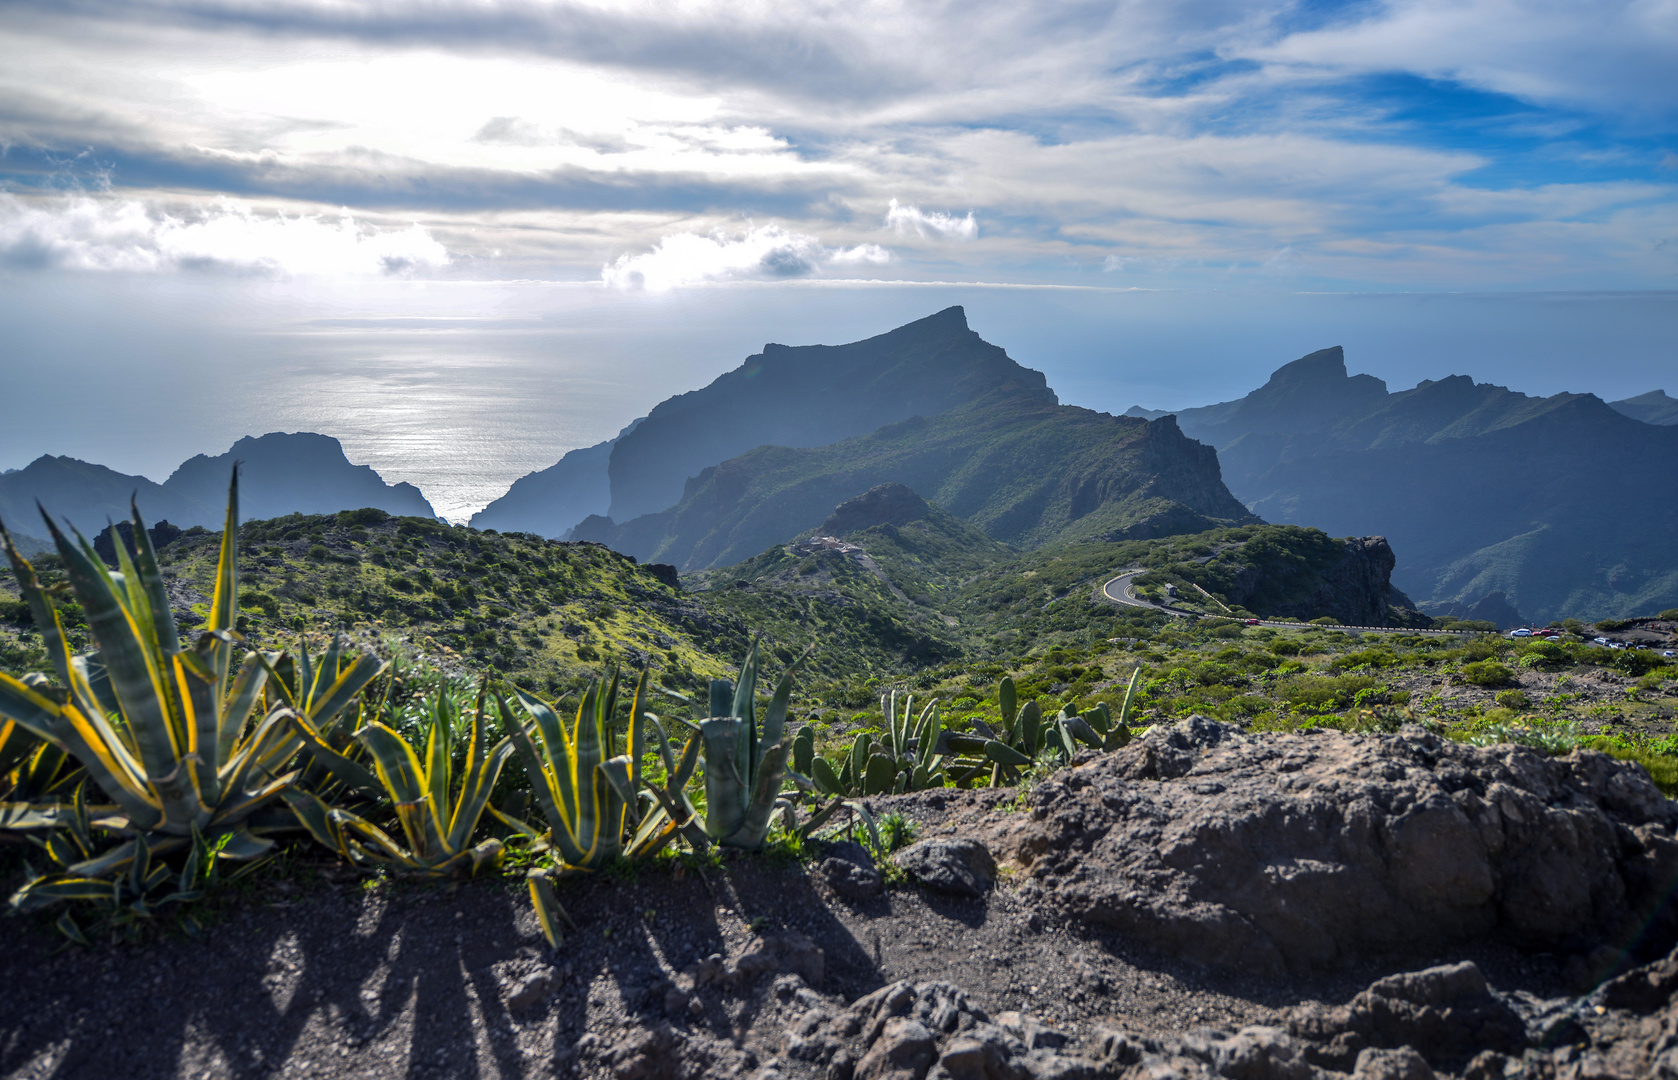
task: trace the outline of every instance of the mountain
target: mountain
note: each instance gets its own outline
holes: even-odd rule
[[[215,521],[214,502],[207,504],[180,491],[168,489],[144,477],[123,474],[109,468],[68,457],[42,456],[22,469],[0,476],[0,517],[9,529],[37,537],[47,532],[36,507],[37,501],[59,521],[67,520],[91,538],[110,522],[129,518],[131,495],[137,502],[148,521],[167,520],[180,526],[209,525]],[[226,480],[224,476],[219,501],[225,502]]]
[[[1513,611],[1538,620],[1658,611],[1678,603],[1678,474],[1659,465],[1678,457],[1678,429],[1635,421],[1592,395],[1560,394],[1541,399],[1457,375],[1394,393],[1369,375],[1348,376],[1340,348],[1311,354],[1278,370],[1264,386],[1241,399],[1176,413],[1184,433],[1217,446],[1226,483],[1248,509],[1270,521],[1316,526],[1334,534],[1384,534],[1403,557],[1393,580],[1426,610],[1476,611],[1489,597],[1504,619]]]
[[[1025,548],[1076,540],[1142,538],[1254,521],[1222,484],[1216,455],[1211,448],[1186,438],[1171,418],[1145,422],[1060,404],[1035,371],[1036,378],[1012,380],[938,415],[915,417],[821,447],[762,446],[703,471],[687,483],[679,504],[620,524],[598,516],[583,521],[573,538],[597,541],[638,557],[672,563],[688,571],[740,561],[822,523],[836,504],[881,483],[901,483],[996,540]]]
[[[199,455],[183,463],[162,485],[166,489],[209,506],[223,506],[233,463],[241,462],[240,519],[270,518],[292,513],[318,514],[372,506],[398,516],[436,517],[431,506],[417,488],[408,483],[388,484],[369,466],[351,464],[337,439],[314,433],[271,433],[258,437],[243,437],[225,454],[215,456]]]
[[[517,479],[506,493],[473,516],[470,523],[474,528],[524,532],[552,538],[563,538],[583,517],[608,513],[611,497],[607,463],[617,442],[642,422],[641,418],[631,423],[613,439],[568,452],[554,465]]]
[[[241,519],[375,507],[397,515],[435,517],[431,507],[415,486],[404,483],[388,486],[371,467],[350,464],[336,438],[311,433],[277,434],[242,438],[225,455],[199,455],[182,464],[163,484],[68,457],[43,456],[24,468],[0,475],[0,519],[17,532],[36,536],[45,531],[35,506],[37,500],[58,519],[70,521],[91,538],[109,522],[128,519],[132,495],[148,522],[166,521],[178,527],[220,528],[232,462],[241,461]]]
[[[958,305],[872,338],[844,345],[791,347],[774,343],[703,388],[661,401],[642,423],[618,438],[609,455],[610,516],[619,522],[666,509],[683,498],[685,482],[701,470],[766,444],[797,448],[822,446],[912,417],[937,415],[1003,385],[1018,383],[1048,395],[1043,374],[1022,367],[967,327],[964,310]]]
[[[1678,400],[1669,396],[1662,390],[1655,390],[1641,395],[1608,403],[1610,407],[1623,414],[1644,422],[1659,425],[1678,425]]]

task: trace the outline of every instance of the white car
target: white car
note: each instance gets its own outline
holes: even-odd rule
[[[1523,638],[1533,636],[1533,632],[1529,629],[1525,628],[1518,628],[1509,632],[1509,636],[1513,638]]]
[[[1610,644],[1610,640],[1605,637],[1595,637],[1591,639],[1595,644],[1606,646]]]

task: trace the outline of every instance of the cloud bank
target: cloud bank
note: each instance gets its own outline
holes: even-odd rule
[[[810,276],[825,266],[850,267],[885,264],[891,260],[891,252],[876,245],[860,245],[850,248],[828,248],[816,237],[794,232],[773,224],[752,227],[737,236],[718,230],[706,235],[683,233],[665,236],[648,252],[622,255],[602,268],[601,279],[607,286],[620,289],[659,291],[701,283],[746,280],[771,280]]]
[[[448,251],[419,224],[398,230],[364,227],[346,212],[332,222],[315,215],[259,214],[249,206],[229,200],[191,219],[146,207],[140,200],[80,195],[27,201],[0,193],[0,265],[11,267],[143,272],[190,270],[276,276],[339,277],[399,276],[440,270],[450,262]]]
[[[412,273],[605,280],[645,288],[817,274],[878,263],[883,232],[899,239],[892,271],[902,279],[1078,283],[1117,269],[1167,287],[1274,279],[1276,253],[1289,249],[1300,282],[1330,288],[1666,288],[1678,277],[1678,63],[1678,4],[1670,0],[1384,0],[1143,3],[869,0],[847,5],[583,0],[122,0],[15,0],[0,32],[0,190],[23,198],[55,189],[57,163],[82,155],[103,163],[116,200],[87,223],[49,223],[15,245],[12,266],[215,265],[286,274],[323,263]],[[301,209],[300,223],[263,229],[225,214],[221,231],[250,237],[246,253],[194,216],[171,238],[148,202],[132,230],[113,206],[160,191],[187,203],[225,196]],[[402,242],[361,224],[356,243],[339,235],[342,206],[360,222],[383,215],[428,223]],[[768,237],[737,223],[774,218],[783,234]]]

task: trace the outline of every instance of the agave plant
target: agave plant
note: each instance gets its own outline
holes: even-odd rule
[[[675,754],[658,715],[644,711],[640,715],[652,730],[665,771],[664,783],[652,783],[643,776],[639,780],[650,799],[626,799],[625,812],[636,833],[620,853],[634,859],[651,858],[679,832],[696,851],[709,846],[700,817],[685,790],[696,769],[701,745],[698,729],[679,721],[691,730],[680,755]],[[562,865],[555,870],[535,869],[527,874],[527,888],[540,927],[550,946],[557,947],[563,938],[560,922],[576,927],[560,904],[553,887],[554,877],[575,868]],[[623,772],[614,766],[606,780],[616,789],[625,782]],[[503,820],[532,836],[536,833],[529,826],[498,813]],[[645,675],[635,697],[639,703],[645,683]],[[637,804],[646,815],[637,819]]]
[[[667,785],[657,790],[665,797],[651,806],[642,805],[645,706],[648,677],[643,672],[633,694],[624,750],[620,753],[613,729],[620,693],[620,679],[615,671],[608,684],[593,680],[583,694],[573,723],[568,726],[551,705],[515,687],[515,697],[530,721],[525,724],[503,698],[499,702],[503,726],[522,757],[536,801],[550,825],[545,833],[498,813],[514,827],[547,841],[565,867],[590,870],[603,868],[619,857],[646,858],[660,850],[677,832],[693,823],[694,813],[681,790],[692,773],[699,748],[692,738],[679,763],[673,757],[661,726],[656,730],[667,767]]]
[[[43,850],[54,870],[13,901],[20,911],[37,911],[61,902],[78,902],[92,911],[94,921],[86,928],[97,932],[130,933],[172,904],[187,904],[200,898],[204,887],[217,876],[219,848],[232,838],[224,833],[215,848],[205,842],[202,833],[195,833],[179,873],[174,873],[160,860],[151,859],[151,848],[140,844],[124,870],[101,877],[90,877],[76,873],[74,868],[96,855],[99,846],[84,798],[85,785],[78,785],[72,801],[53,822],[61,827],[30,839]],[[55,926],[76,944],[91,944],[83,925],[69,910],[60,913]],[[189,930],[198,930],[198,923],[188,914],[184,923]],[[258,865],[247,861],[245,869]]]
[[[373,761],[373,775],[355,782],[356,791],[369,792],[369,779],[392,804],[405,844],[360,814],[328,803],[310,791],[294,789],[283,796],[301,824],[321,843],[361,868],[380,865],[423,876],[470,876],[486,866],[499,865],[503,852],[502,842],[494,838],[471,844],[493,788],[514,745],[506,737],[492,747],[487,746],[484,718],[485,691],[480,690],[472,717],[461,734],[453,695],[438,690],[425,700],[431,719],[423,760],[409,741],[388,725],[374,720],[355,734]],[[339,754],[332,767],[336,775],[355,777],[345,766],[361,771],[362,767]],[[457,777],[453,766],[457,736],[465,741],[465,762]],[[315,744],[312,750],[320,761],[331,751]]]
[[[12,899],[19,907],[77,880],[105,879],[130,869],[132,863],[190,847],[196,836],[226,858],[254,858],[274,844],[252,821],[284,792],[297,773],[287,771],[303,741],[296,712],[269,678],[284,657],[246,653],[237,667],[237,471],[232,478],[208,625],[194,646],[179,641],[154,549],[136,506],[133,511],[132,552],[124,541],[115,544],[119,570],[109,571],[79,532],[73,541],[42,512],[98,651],[73,657],[54,601],[1,524],[0,536],[61,685],[0,675],[0,715],[72,756],[111,804],[91,807],[93,830],[122,838],[116,846],[29,881]],[[312,715],[315,721],[327,721],[383,669],[378,660],[363,656],[338,675]]]
[[[699,722],[704,749],[706,807],[705,832],[714,840],[725,846],[755,850],[763,846],[787,774],[786,765],[793,746],[785,733],[795,662],[781,675],[760,728],[757,722],[755,697],[760,665],[758,644],[755,640],[741,666],[739,681],[713,680],[710,685],[710,717]]]

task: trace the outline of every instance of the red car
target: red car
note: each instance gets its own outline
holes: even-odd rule
[[[1253,626],[1261,625],[1261,620],[1254,618],[1252,619],[1246,619],[1244,625]]]

